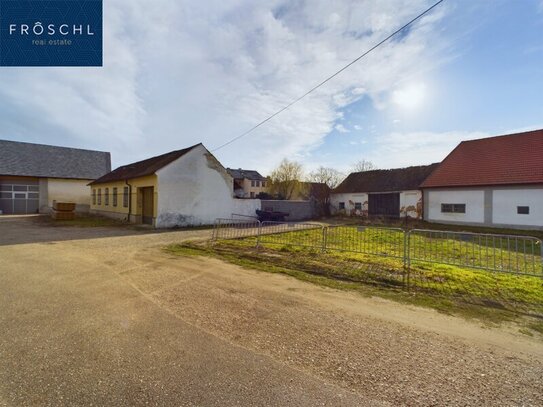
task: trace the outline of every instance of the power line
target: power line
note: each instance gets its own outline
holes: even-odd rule
[[[394,32],[365,52],[336,72],[327,78],[296,99],[285,106],[243,133],[235,137],[211,151],[214,152],[219,150],[247,135],[273,118],[289,108],[338,75],[354,64],[380,46],[389,40],[409,26],[421,18],[432,10],[445,0],[440,0],[431,6]]]

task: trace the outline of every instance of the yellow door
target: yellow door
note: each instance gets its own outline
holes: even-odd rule
[[[142,210],[142,222],[146,224],[153,224],[154,206],[153,207],[154,195],[154,187],[146,187],[142,189],[142,193],[143,197],[142,202],[143,205]]]

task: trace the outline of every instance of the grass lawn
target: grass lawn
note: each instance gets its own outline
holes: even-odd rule
[[[337,288],[355,289],[370,295],[377,295],[401,301],[433,307],[441,311],[479,317],[492,320],[515,319],[520,315],[543,316],[543,272],[540,256],[526,256],[523,251],[505,241],[491,244],[487,241],[455,240],[423,236],[412,236],[410,251],[413,258],[421,257],[420,247],[426,247],[425,256],[437,260],[442,260],[451,264],[440,264],[413,260],[408,277],[403,268],[404,241],[402,231],[339,226],[327,229],[326,253],[319,244],[322,240],[322,229],[317,227],[288,231],[279,228],[266,230],[260,237],[260,248],[256,249],[256,236],[238,239],[220,240],[211,246],[192,245],[172,245],[167,249],[173,253],[215,256],[240,265],[260,270],[285,273],[302,279]],[[504,270],[528,270],[536,276],[491,271],[461,266],[465,263],[475,267],[494,267],[493,258],[499,259],[497,264]],[[532,329],[541,329],[541,322],[537,320],[530,322]],[[541,247],[534,247],[533,251],[538,254]]]

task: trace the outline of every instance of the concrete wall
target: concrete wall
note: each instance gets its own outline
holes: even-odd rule
[[[315,217],[316,212],[314,202],[306,200],[304,201],[300,200],[296,201],[290,200],[262,200],[261,207],[262,205],[262,210],[269,210],[289,213],[289,216],[285,219],[288,221],[293,221],[306,220]]]
[[[536,229],[543,229],[543,185],[528,185],[526,186],[482,187],[450,189],[425,189],[424,194],[424,218],[431,222],[436,222],[475,225],[494,227]],[[453,203],[466,204],[466,214],[441,213],[441,203]],[[530,213],[526,215],[517,214],[517,206],[528,206]]]
[[[234,208],[233,187],[233,180],[222,165],[202,146],[198,146],[177,160],[157,171],[159,200],[156,226],[162,228],[181,226],[191,226],[209,224],[213,224],[217,217],[230,218]]]
[[[441,221],[450,222],[475,223],[484,223],[484,190],[429,190],[425,204],[427,211],[427,220],[441,222]],[[441,204],[466,204],[466,213],[441,213]]]
[[[256,211],[261,209],[261,199],[233,199],[232,206],[232,214],[236,214],[238,215],[256,217]]]
[[[368,193],[344,193],[340,194],[331,194],[331,214],[344,214],[350,216],[368,216]],[[408,216],[412,218],[422,218],[422,192],[419,190],[408,190],[406,191],[400,191],[400,217]],[[343,211],[339,210],[339,202],[345,202],[345,210]],[[362,209],[357,211],[355,208],[355,203],[361,203]]]
[[[492,207],[492,223],[497,224],[535,226],[543,227],[543,188],[539,189],[526,189],[520,190],[516,189],[507,189],[493,190]],[[517,214],[517,206],[529,206],[529,214]]]
[[[90,207],[90,187],[87,185],[93,180],[79,180],[65,179],[47,178],[47,194],[46,198],[47,206],[50,209],[53,205],[53,201],[76,203],[76,212],[88,212]]]

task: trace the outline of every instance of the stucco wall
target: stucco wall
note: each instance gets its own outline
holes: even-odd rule
[[[256,217],[256,209],[261,210],[261,200],[257,199],[233,199],[232,206],[232,214]]]
[[[233,211],[234,202],[233,193],[233,179],[219,162],[202,146],[198,146],[177,160],[157,171],[159,200],[156,226],[163,228],[179,226],[188,226],[208,224],[213,224],[217,217],[230,218]]]
[[[262,200],[262,209],[289,213],[289,216],[285,219],[288,221],[308,220],[314,217],[316,212],[315,207],[312,201],[304,200],[292,201],[294,200]]]
[[[459,222],[466,223],[484,223],[484,191],[479,189],[465,190],[457,189],[459,190],[429,190],[425,204],[427,208],[427,220],[432,221]],[[441,204],[466,204],[466,213],[441,213]]]
[[[367,216],[368,210],[368,193],[344,193],[340,194],[331,194],[331,214],[344,214],[350,216]],[[408,216],[412,218],[422,217],[421,207],[422,203],[422,192],[419,190],[409,190],[407,191],[400,191],[400,216],[403,217]],[[339,210],[339,202],[345,202],[345,210],[343,211]],[[361,203],[362,209],[357,211],[355,208],[355,203]],[[417,205],[419,205],[419,210],[417,213]]]
[[[47,205],[50,209],[53,205],[53,201],[64,202],[71,202],[76,204],[76,211],[85,212],[89,210],[90,204],[90,188],[87,184],[93,180],[79,180],[63,179],[47,178]]]
[[[543,226],[543,187],[539,189],[514,189],[492,190],[492,222],[496,224],[535,226]],[[517,206],[529,206],[529,214],[517,214]]]

